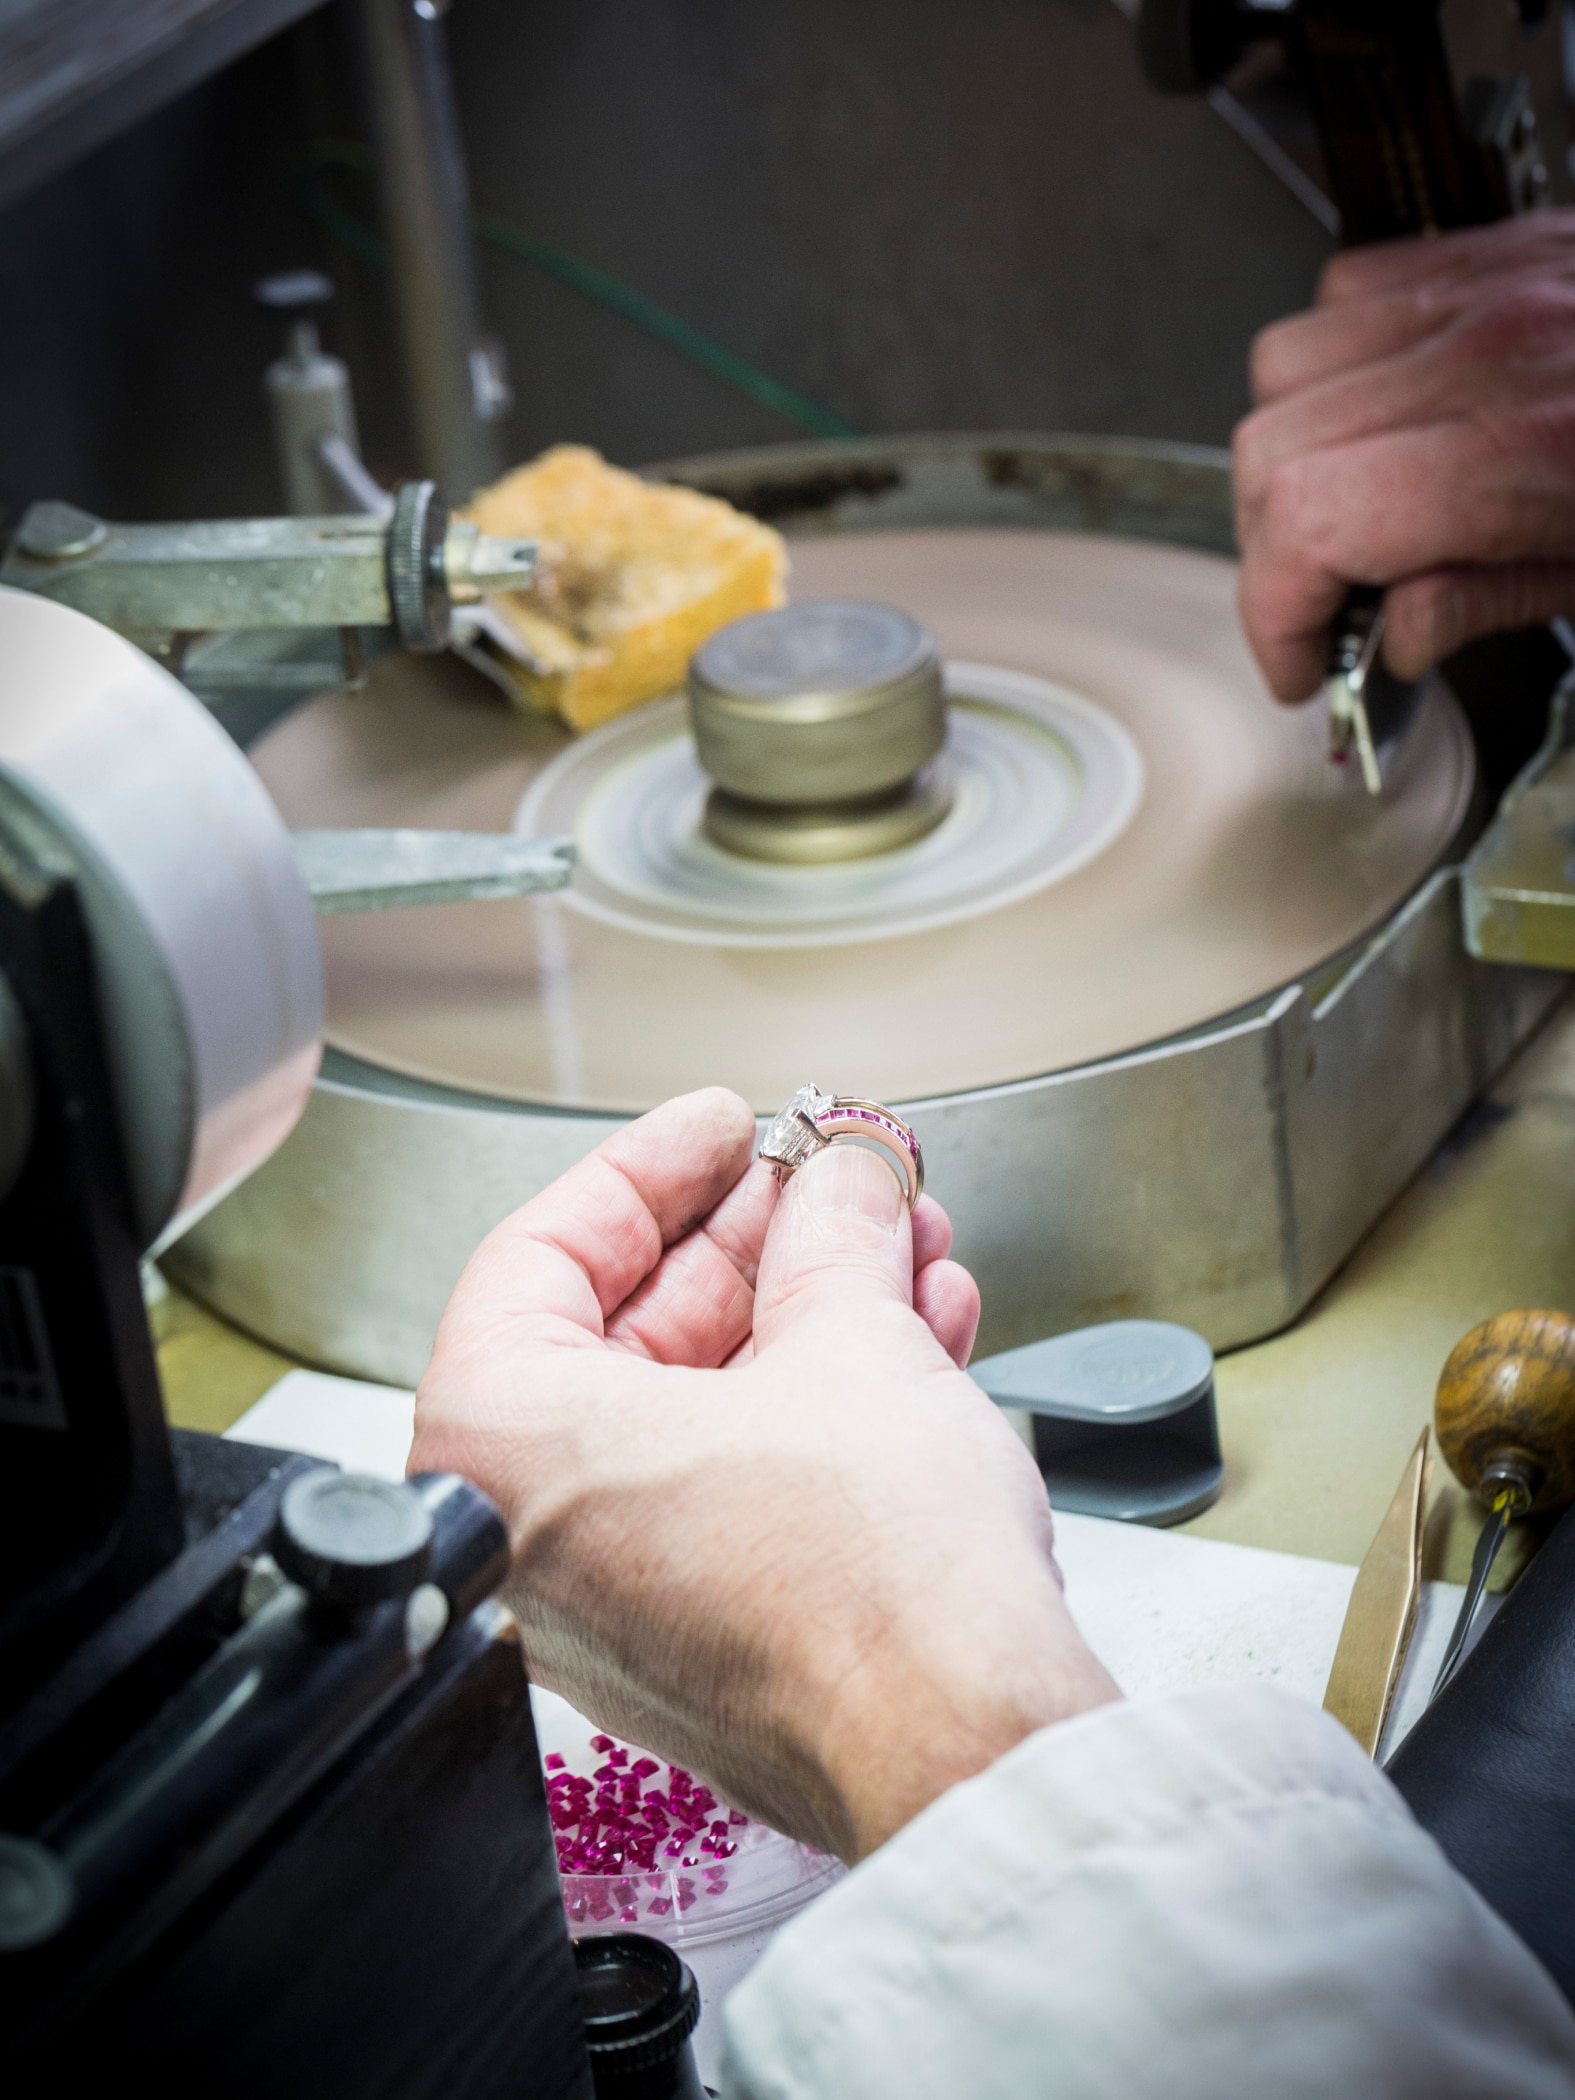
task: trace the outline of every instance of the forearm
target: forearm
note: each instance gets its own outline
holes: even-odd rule
[[[1375,2100],[1566,2096],[1575,2084],[1575,2017],[1530,1955],[1470,1891],[1334,1723],[1282,1693],[1247,1686],[1109,1707],[1045,1730],[935,1803],[785,1934],[729,2006],[726,2090],[733,2100],[995,2098],[1054,2088],[1058,2100],[1214,2100],[1248,2090],[1301,2100],[1347,2091]]]

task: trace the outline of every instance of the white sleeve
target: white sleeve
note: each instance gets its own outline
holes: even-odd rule
[[[1575,2017],[1538,1962],[1454,1870],[1341,1728],[1302,1701],[1267,1686],[1243,1684],[1112,1705],[1037,1733],[975,1779],[951,1789],[781,1935],[726,2007],[723,2094],[734,2100],[1233,2100],[1240,2094],[1287,2100],[1555,2100],[1575,2095]]]

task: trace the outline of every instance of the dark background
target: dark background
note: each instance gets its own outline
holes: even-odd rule
[[[1245,403],[1244,359],[1254,329],[1308,298],[1329,238],[1203,103],[1162,101],[1139,78],[1129,25],[1107,0],[516,0],[457,0],[448,28],[475,198],[650,296],[863,431],[1045,428],[1224,442]],[[122,518],[233,514],[279,508],[258,381],[279,326],[252,308],[248,287],[264,271],[307,262],[330,269],[341,289],[324,334],[353,366],[368,462],[387,479],[412,464],[381,277],[319,223],[323,201],[372,223],[372,197],[353,170],[301,171],[312,140],[364,138],[349,43],[328,7],[0,213],[0,508],[49,493]],[[505,344],[517,397],[506,448],[517,459],[556,439],[582,439],[626,463],[801,434],[628,322],[508,255],[482,251],[483,309]]]

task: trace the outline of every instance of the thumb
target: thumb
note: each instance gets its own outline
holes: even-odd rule
[[[893,1169],[872,1151],[852,1143],[837,1143],[812,1156],[787,1184],[773,1214],[762,1249],[754,1303],[754,1329],[757,1346],[763,1346],[806,1317],[838,1306],[850,1311],[884,1301],[912,1305],[912,1235],[905,1194]]]

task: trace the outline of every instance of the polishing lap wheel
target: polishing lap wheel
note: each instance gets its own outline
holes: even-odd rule
[[[947,818],[914,844],[831,869],[736,860],[701,834],[705,790],[677,699],[640,709],[575,742],[554,723],[521,720],[461,670],[386,659],[365,693],[327,695],[287,719],[253,755],[290,823],[576,832],[582,864],[562,896],[338,916],[323,922],[332,1044],[385,1069],[466,1091],[561,1107],[635,1112],[701,1083],[724,1082],[769,1112],[807,1078],[879,1100],[910,1101],[1009,1082],[1123,1053],[1228,1013],[1301,976],[1381,922],[1442,858],[1465,818],[1474,782],[1471,742],[1456,706],[1432,687],[1381,802],[1329,759],[1323,706],[1275,707],[1249,657],[1235,615],[1236,565],[1215,555],[1097,536],[1014,531],[915,531],[795,539],[792,596],[875,600],[904,609],[937,633],[948,667]]]

